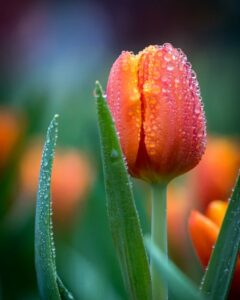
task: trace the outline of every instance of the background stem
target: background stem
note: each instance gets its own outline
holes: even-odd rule
[[[152,185],[152,206],[151,229],[151,237],[152,241],[166,256],[168,255],[167,236],[167,222],[166,217],[167,213],[166,206],[166,185]],[[151,260],[151,266],[152,288],[152,292],[153,300],[164,300],[168,299],[168,288],[166,283],[163,278],[160,278],[159,274]]]

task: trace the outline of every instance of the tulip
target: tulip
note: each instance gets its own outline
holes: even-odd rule
[[[0,171],[5,168],[13,155],[16,148],[22,137],[24,129],[24,122],[22,117],[16,114],[16,112],[8,108],[2,108],[4,107],[0,108]]]
[[[213,137],[208,139],[206,151],[201,161],[198,165],[193,172],[190,179],[190,185],[194,188],[195,194],[195,199],[198,199],[200,208],[205,209],[210,201],[217,199],[227,200],[230,196],[235,180],[237,176],[240,163],[240,149],[239,144],[235,141],[231,139],[223,137]]]
[[[166,185],[173,178],[193,168],[200,160],[205,150],[206,134],[205,117],[196,76],[182,51],[174,48],[170,43],[162,46],[149,46],[135,56],[132,52],[123,51],[111,68],[106,91],[108,104],[115,123],[116,129],[119,135],[120,144],[127,163],[128,169],[131,175],[144,180],[152,184],[151,240],[156,245],[167,255],[167,231],[166,208]],[[168,292],[166,284],[160,282],[155,266],[151,263],[152,291],[153,299],[168,299]]]
[[[228,203],[224,201],[212,201],[207,208],[205,215],[204,215],[197,211],[192,211],[188,222],[191,239],[197,255],[203,267],[206,268],[208,264],[211,254],[213,248],[216,243],[220,228],[225,215]],[[238,257],[234,276],[232,285],[231,292],[232,299],[237,299],[236,296],[240,297],[240,284],[239,286],[240,278],[240,257]]]
[[[183,256],[187,253],[188,255],[187,242],[187,236],[186,232],[187,224],[187,217],[191,209],[191,201],[189,201],[187,191],[185,187],[174,185],[172,181],[169,186],[167,194],[168,203],[167,204],[167,216],[168,240],[171,252],[177,258]]]
[[[173,178],[193,168],[200,161],[205,149],[206,136],[205,117],[196,75],[187,59],[181,50],[173,48],[171,44],[165,44],[161,46],[149,46],[136,55],[130,52],[124,51],[117,59],[111,69],[107,86],[107,100],[118,132],[123,153],[125,155],[129,171],[131,175],[153,183],[162,181],[167,182]]]
[[[93,182],[94,177],[94,173],[89,160],[85,155],[78,152],[74,149],[65,149],[65,150],[57,148],[55,154],[53,166],[51,185],[53,204],[53,210],[55,219],[60,222],[63,221],[70,220],[76,210],[77,205],[84,200]],[[20,187],[24,198],[31,199],[35,198],[37,190],[40,165],[42,148],[40,142],[34,140],[25,151],[21,160],[20,169]]]

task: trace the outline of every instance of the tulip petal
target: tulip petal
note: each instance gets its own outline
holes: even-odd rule
[[[144,68],[145,78],[142,91],[144,107],[144,129],[146,150],[152,165],[159,169],[162,174],[168,167],[168,159],[167,155],[174,145],[174,118],[169,118],[169,113],[173,115],[173,108],[172,103],[169,102],[170,96],[166,97],[164,84],[162,80],[162,76],[165,76],[163,65],[163,61],[161,48],[150,46],[144,52],[138,69]]]
[[[206,216],[210,219],[220,228],[225,215],[228,203],[225,201],[212,201],[208,206],[207,210],[206,211]]]
[[[215,224],[209,219],[200,213],[196,211],[192,211],[190,216],[188,226],[189,224],[189,230],[192,242],[197,253],[197,255],[201,262],[204,267],[206,267],[210,258],[213,246],[215,245],[219,231],[219,229],[216,224]]]
[[[186,57],[182,52],[175,49],[169,44],[166,44],[162,47],[154,46],[150,46],[143,51],[141,57],[139,64],[139,87],[142,92],[143,112],[143,121],[146,151],[151,162],[152,167],[158,174],[167,175],[171,178],[188,170],[195,166],[199,161],[205,149],[205,123],[202,106],[198,90],[198,84],[189,64],[186,61]]]
[[[112,66],[107,86],[107,99],[119,136],[123,153],[127,158],[129,170],[131,170],[135,163],[139,147],[141,124],[141,107],[140,94],[138,88],[138,57],[129,52],[122,52],[122,53]]]

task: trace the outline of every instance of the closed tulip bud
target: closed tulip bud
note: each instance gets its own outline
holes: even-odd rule
[[[123,52],[112,66],[107,86],[107,99],[119,136],[122,150],[126,158],[128,167],[131,175],[151,182],[167,181],[193,168],[200,160],[205,149],[206,134],[205,117],[196,76],[182,51],[174,48],[169,43],[162,46],[149,46],[137,55],[127,52]]]

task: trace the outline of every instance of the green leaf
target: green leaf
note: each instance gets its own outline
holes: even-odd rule
[[[106,266],[102,265],[101,268],[96,261],[97,260],[92,261],[92,260],[81,255],[78,250],[74,249],[75,248],[63,247],[61,255],[64,259],[60,259],[60,268],[64,270],[65,279],[71,289],[74,293],[78,299],[91,300],[123,300],[123,298],[119,295],[123,292],[117,290],[122,288],[117,284],[117,288],[115,285],[118,281],[113,272],[106,272]],[[71,275],[74,274],[74,277]],[[93,282],[94,284],[94,289],[93,286]],[[81,281],[79,280],[81,277]]]
[[[41,297],[44,299],[61,300],[59,289],[57,283],[57,277],[55,259],[55,254],[53,238],[51,213],[52,211],[51,205],[50,184],[53,160],[57,137],[58,124],[56,115],[53,119],[48,128],[47,134],[42,156],[38,189],[35,222],[35,264],[36,268],[38,285]]]
[[[146,246],[154,263],[156,268],[159,273],[160,278],[167,281],[168,286],[171,293],[176,299],[191,300],[202,300],[206,298],[201,295],[198,289],[198,287],[193,284],[188,277],[179,270],[168,258],[164,253],[153,244],[150,238],[146,238],[145,241]]]
[[[150,299],[151,291],[151,287],[149,266],[142,235],[140,224],[133,197],[131,185],[116,132],[115,126],[110,113],[100,85],[97,81],[95,91],[97,102],[98,117],[101,145],[104,175],[107,200],[108,216],[114,244],[120,264],[121,269],[123,276],[124,282],[131,299],[144,300]]]
[[[35,222],[35,264],[39,291],[42,299],[47,300],[72,300],[73,298],[69,292],[66,289],[57,275],[55,259],[55,252],[52,225],[52,204],[50,190],[50,185],[54,152],[56,144],[58,127],[58,120],[57,122],[58,115],[55,115],[48,128],[47,134],[42,156],[38,189]]]
[[[240,177],[238,176],[235,188],[230,200],[216,244],[212,253],[208,267],[206,271],[200,288],[202,292],[209,296],[209,299],[226,299],[230,287],[231,281],[234,271],[240,243]]]
[[[59,290],[60,296],[61,294],[61,299],[64,300],[74,300],[73,296],[72,295],[64,285],[62,281],[58,275],[57,278],[57,282]]]

